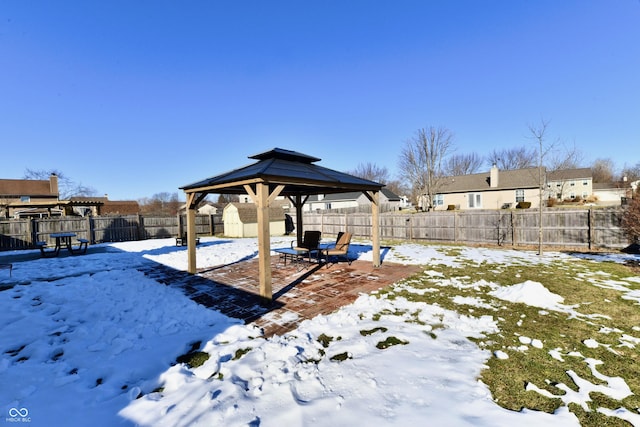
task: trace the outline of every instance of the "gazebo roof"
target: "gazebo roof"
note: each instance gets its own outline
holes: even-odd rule
[[[352,191],[378,191],[385,185],[314,164],[322,159],[293,151],[279,148],[274,149],[248,157],[257,160],[255,163],[181,187],[186,193],[197,192],[207,192],[223,194],[246,194],[245,185],[259,182],[268,183],[271,191],[276,185],[285,185],[280,194],[285,196],[338,193]]]

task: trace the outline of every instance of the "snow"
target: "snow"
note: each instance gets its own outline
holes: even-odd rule
[[[472,426],[497,426],[578,425],[577,419],[564,407],[552,414],[526,410],[515,412],[503,409],[493,401],[487,386],[477,380],[489,357],[509,358],[502,350],[492,354],[470,341],[497,331],[497,321],[491,316],[473,317],[424,303],[367,295],[332,314],[305,320],[289,334],[263,339],[258,329],[193,302],[177,290],[160,284],[137,270],[147,263],[161,263],[184,271],[187,261],[186,248],[175,248],[173,239],[95,245],[87,255],[14,262],[13,277],[19,284],[0,293],[0,403],[6,422],[39,426],[181,426],[202,425],[247,426],[423,425]],[[454,255],[433,246],[402,244],[385,251],[385,261],[424,265],[437,264],[454,267],[464,262],[546,263],[568,255],[555,253],[541,257],[529,252],[467,248]],[[197,248],[200,269],[257,257],[257,240],[209,238]],[[527,281],[507,288],[484,282],[472,286],[490,287],[493,296],[549,310],[568,311],[560,296],[551,293],[539,283]],[[631,393],[622,378],[605,377],[596,370],[599,361],[584,360],[602,384],[594,385],[570,371],[571,378],[581,387],[577,393],[567,386],[562,399],[584,405],[591,390],[621,398]],[[177,357],[188,352],[196,341],[210,357],[203,365],[193,369],[175,362]],[[626,410],[603,411],[636,424],[639,416]],[[487,306],[486,302],[476,298],[457,297],[457,304]],[[539,338],[519,337],[524,346],[544,348]],[[462,288],[465,284],[441,277],[442,284]],[[287,238],[273,238],[272,246],[288,242]],[[371,260],[371,252],[361,251],[359,259]],[[629,346],[639,343],[633,336],[624,338]],[[552,350],[548,353],[561,360],[560,352]],[[528,389],[548,393],[531,384]],[[331,340],[319,342],[323,334]],[[419,321],[406,321],[415,315]],[[381,349],[380,343],[393,343]]]

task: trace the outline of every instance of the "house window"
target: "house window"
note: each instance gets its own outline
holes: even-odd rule
[[[571,192],[570,194],[570,198],[572,199],[576,199],[574,198],[576,197],[574,192]]]
[[[588,195],[587,192],[583,192],[582,194],[582,198],[585,199],[589,196]]]
[[[515,199],[516,203],[525,201],[525,194],[523,189],[518,189],[516,190],[515,191]]]
[[[21,196],[20,199],[21,202],[30,202],[31,200],[30,201],[30,196]]]
[[[584,180],[583,183],[584,186],[588,185],[588,181],[586,180]]]
[[[575,181],[572,181],[570,184],[570,186],[575,186]]]
[[[333,208],[331,208],[331,203],[325,203],[325,210],[329,210]]]
[[[481,194],[479,193],[469,193],[468,196],[468,207],[471,208],[480,208],[482,207],[481,200]]]
[[[445,205],[444,204],[444,195],[442,194],[437,194],[434,196],[433,203],[434,207],[441,206]]]

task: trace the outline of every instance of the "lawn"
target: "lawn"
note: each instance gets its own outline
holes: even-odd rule
[[[384,262],[420,265],[422,272],[359,299],[335,312],[301,322],[298,328],[284,335],[265,339],[257,328],[195,303],[170,283],[160,283],[139,271],[151,262],[186,270],[186,248],[176,248],[173,239],[104,244],[84,256],[14,262],[13,277],[0,277],[0,332],[0,402],[7,418],[28,414],[30,425],[63,426],[189,426],[196,425],[267,426],[416,425],[479,426],[606,426],[639,425],[640,273],[630,264],[640,257],[620,254],[584,254],[548,252],[539,257],[535,252],[493,248],[395,243],[385,253]],[[204,239],[198,250],[199,268],[231,263],[256,255],[257,239]],[[285,239],[273,238],[272,247],[285,244]],[[372,252],[362,252],[359,259],[371,260]]]

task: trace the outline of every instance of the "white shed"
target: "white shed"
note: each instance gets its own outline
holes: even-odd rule
[[[229,203],[223,210],[224,235],[230,237],[258,237],[257,213],[257,209],[254,204],[236,203]],[[271,236],[280,236],[285,234],[285,215],[283,207],[270,207],[269,214],[270,221],[269,226]]]

